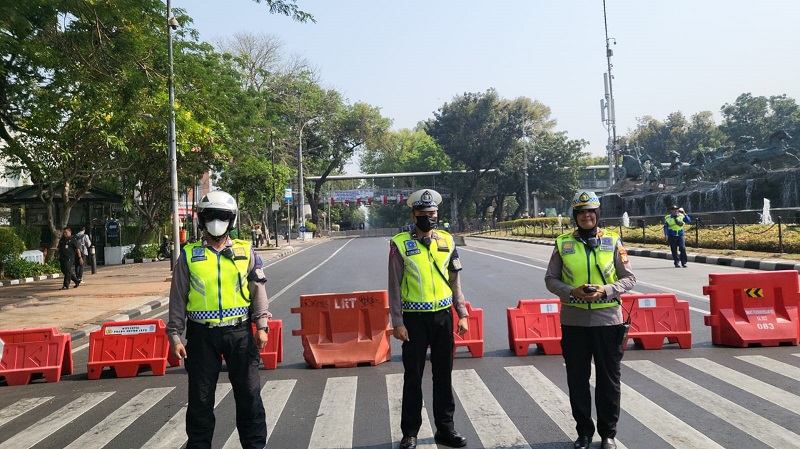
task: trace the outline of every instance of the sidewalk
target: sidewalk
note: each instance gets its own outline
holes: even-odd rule
[[[133,320],[144,314],[167,304],[171,279],[170,260],[147,263],[107,266],[98,266],[95,275],[88,266],[84,273],[84,280],[79,287],[62,290],[63,278],[47,279],[15,285],[0,287],[0,329],[47,328],[56,327],[60,333],[70,333],[73,340],[82,338],[108,321],[122,321]],[[257,254],[266,262],[287,255],[304,246],[316,244],[320,241],[316,239],[309,242],[292,241],[290,246],[285,243],[278,248],[256,248]]]

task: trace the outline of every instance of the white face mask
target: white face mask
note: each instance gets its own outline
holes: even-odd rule
[[[210,235],[215,237],[219,237],[223,235],[227,232],[228,228],[229,221],[216,219],[206,223],[206,228]]]

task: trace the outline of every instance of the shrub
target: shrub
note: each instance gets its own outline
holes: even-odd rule
[[[8,265],[19,258],[20,254],[25,250],[25,246],[23,240],[19,238],[13,228],[7,227],[0,227],[0,277],[4,276],[4,270],[6,270]]]
[[[124,259],[128,259],[141,260],[146,258],[151,259],[157,258],[159,247],[158,245],[150,244],[144,244],[136,247],[132,250],[124,255]]]
[[[26,249],[37,249],[41,247],[42,231],[42,227],[26,226],[14,226],[13,228],[18,236],[21,238],[25,245]]]
[[[5,271],[6,277],[12,279],[19,279],[60,272],[60,267],[55,263],[51,262],[43,265],[35,262],[31,262],[23,259],[16,259],[7,263]]]

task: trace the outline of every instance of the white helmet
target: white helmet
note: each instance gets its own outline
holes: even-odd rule
[[[235,226],[238,213],[238,208],[235,199],[229,194],[223,191],[212,191],[202,197],[197,206],[197,210],[199,225],[202,229],[206,229],[206,223],[215,220],[219,220],[228,221],[228,227],[226,233],[232,230]]]

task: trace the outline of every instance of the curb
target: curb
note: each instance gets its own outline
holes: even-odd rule
[[[20,285],[20,284],[49,279],[54,279],[59,278],[63,275],[59,274],[50,274],[46,275],[42,275],[38,276],[19,279],[15,279],[7,280],[0,282],[0,287],[16,285]]]
[[[800,263],[783,262],[758,259],[726,257],[727,256],[711,256],[691,254],[687,253],[687,258],[689,262],[730,266],[741,268],[769,271],[788,270],[794,270],[800,272]],[[629,255],[664,259],[671,260],[672,258],[671,252],[656,250],[633,248],[626,248]],[[470,236],[476,238],[493,239],[551,246],[555,245],[555,241],[546,241],[514,238],[498,237]]]

